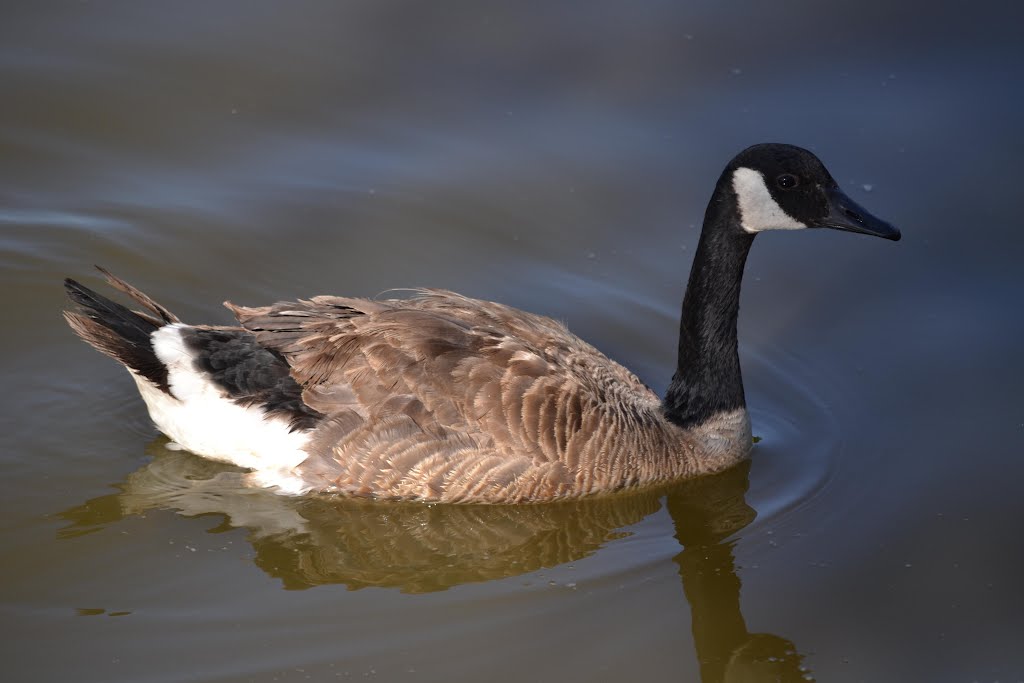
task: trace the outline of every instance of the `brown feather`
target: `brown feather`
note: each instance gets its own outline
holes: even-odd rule
[[[314,489],[387,498],[466,502],[524,502],[584,495],[718,470],[746,455],[732,452],[710,459],[696,457],[697,438],[664,420],[659,398],[630,372],[574,336],[557,320],[439,290],[423,290],[410,299],[374,301],[325,296],[254,309],[226,304],[259,343],[285,357],[308,405],[330,417],[312,433],[308,459],[295,470]]]
[[[138,303],[156,315],[159,320],[137,311],[137,314],[146,318],[155,324],[165,324],[181,322],[177,316],[145,294],[130,284],[114,275],[104,268],[97,265],[96,269],[100,271],[111,286],[129,296]]]

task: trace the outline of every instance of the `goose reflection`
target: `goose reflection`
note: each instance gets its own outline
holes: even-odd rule
[[[757,513],[745,503],[745,494],[749,486],[749,461],[722,474],[686,482],[667,492],[666,504],[675,528],[675,537],[684,548],[674,558],[691,611],[692,632],[703,683],[745,683],[813,681],[813,676],[802,664],[802,658],[791,641],[773,634],[749,632],[740,608],[740,579],[736,572],[731,536],[752,522]]]
[[[793,643],[776,635],[748,632],[740,607],[740,580],[736,572],[731,536],[751,523],[757,514],[746,502],[749,462],[722,473],[661,489],[553,504],[516,506],[461,506],[367,501],[324,497],[290,498],[242,485],[242,471],[166,447],[166,439],[156,439],[146,451],[153,459],[116,487],[121,491],[96,498],[59,513],[69,524],[57,533],[63,538],[94,532],[123,518],[153,509],[169,509],[186,516],[221,515],[225,521],[215,529],[244,528],[255,551],[254,561],[264,572],[281,580],[286,589],[303,589],[326,584],[343,584],[349,588],[390,587],[416,593],[442,590],[462,584],[510,577],[579,560],[629,532],[621,531],[666,506],[682,549],[674,558],[691,611],[693,635],[703,682],[812,681]]]

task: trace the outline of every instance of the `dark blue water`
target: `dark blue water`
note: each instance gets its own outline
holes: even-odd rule
[[[566,680],[1024,681],[1024,498],[1022,494],[1024,233],[1019,205],[1024,111],[1022,13],[1004,4],[551,3],[7,3],[0,14],[0,275],[3,292],[0,524],[4,678],[21,681]],[[440,286],[553,316],[663,391],[673,367],[679,304],[707,198],[725,162],[741,148],[760,141],[786,141],[815,150],[851,196],[904,230],[899,244],[831,232],[761,236],[748,261],[740,323],[744,378],[758,442],[751,465],[712,479],[647,493],[557,506],[474,509],[282,499],[238,486],[237,471],[165,448],[125,373],[75,339],[60,319],[64,275],[93,283],[98,262],[144,289],[189,322],[229,323],[220,301],[256,304],[321,293],[373,296],[391,287]]]

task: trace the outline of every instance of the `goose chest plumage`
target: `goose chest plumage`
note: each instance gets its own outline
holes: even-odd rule
[[[422,290],[408,299],[374,300],[328,296],[251,308],[227,303],[240,327],[189,325],[128,283],[102,270],[108,282],[145,309],[135,312],[69,279],[64,284],[77,309],[64,313],[72,329],[89,344],[127,366],[158,429],[194,454],[251,469],[247,482],[294,495],[315,492],[440,502],[477,503],[539,502],[602,493],[718,472],[748,457],[752,442],[737,349],[737,322],[742,274],[755,235],[768,230],[831,228],[899,240],[900,231],[864,210],[843,193],[820,161],[808,151],[788,145],[762,143],[742,151],[724,168],[710,200],[683,301],[677,368],[663,399],[635,376],[550,318],[440,290]]]

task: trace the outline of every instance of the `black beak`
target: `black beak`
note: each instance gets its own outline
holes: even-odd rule
[[[900,240],[901,234],[899,230],[890,224],[872,215],[860,206],[838,188],[828,188],[824,190],[828,202],[829,214],[824,218],[814,222],[811,226],[836,229],[876,236],[895,241]]]

